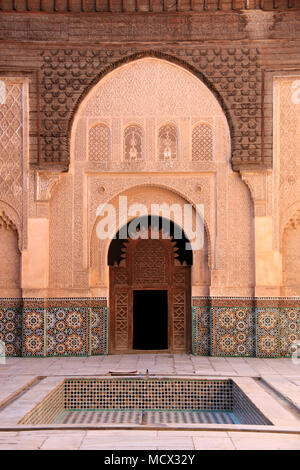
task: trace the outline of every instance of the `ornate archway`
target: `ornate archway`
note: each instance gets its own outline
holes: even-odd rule
[[[177,243],[172,236],[166,239],[161,230],[157,232],[157,237],[151,238],[151,228],[147,228],[146,235],[136,239],[128,238],[123,244],[120,259],[110,266],[110,290],[109,353],[128,353],[149,350],[153,351],[157,350],[176,353],[183,353],[190,350],[191,322],[190,307],[191,291],[191,266],[180,255]],[[149,339],[144,343],[141,337],[137,338],[137,334],[142,334],[140,325],[138,328],[136,317],[147,335],[155,334],[155,328],[158,332],[163,326],[164,321],[152,312],[152,307],[155,311],[160,308],[160,316],[165,316],[166,335],[163,339],[160,331],[161,342],[159,347],[156,339]],[[144,291],[145,304],[135,301],[137,297],[141,298]],[[158,298],[158,304],[152,303],[149,307],[149,301]],[[163,293],[165,293],[165,303],[163,299]],[[153,325],[155,321],[159,323]]]
[[[0,202],[0,292],[3,297],[17,296],[19,293],[21,278],[21,255],[18,242],[19,240],[18,233],[18,229],[15,223],[10,217],[12,210],[9,214],[4,210],[2,210],[3,204],[4,203]]]

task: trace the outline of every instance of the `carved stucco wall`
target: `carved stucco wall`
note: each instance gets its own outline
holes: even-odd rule
[[[251,295],[253,291],[253,268],[252,205],[248,189],[239,176],[232,171],[230,163],[230,133],[224,112],[211,91],[198,79],[188,71],[167,61],[154,58],[144,58],[122,66],[104,77],[90,92],[80,106],[74,120],[71,139],[71,165],[68,173],[62,176],[50,202],[50,290],[57,294],[72,286],[74,292],[89,294],[90,285],[94,295],[107,295],[108,282],[106,253],[108,248],[108,242],[98,242],[98,251],[91,244],[95,227],[97,208],[100,204],[117,201],[118,194],[126,194],[131,202],[140,202],[149,206],[153,202],[204,204],[207,239],[203,251],[195,254],[193,278],[193,291],[195,295],[206,295],[211,275],[211,292],[216,295]],[[89,157],[89,143],[90,129],[97,124],[108,125],[111,142],[106,147],[110,153],[106,159],[91,161]],[[143,129],[144,155],[142,161],[125,161],[123,139],[125,129],[131,125],[139,126]],[[192,133],[196,123],[207,123],[211,128],[212,141],[207,148],[209,159],[192,161]],[[176,160],[161,161],[159,157],[159,130],[165,123],[176,127],[178,152]],[[210,274],[208,273],[205,258],[209,258]],[[88,271],[92,264],[91,277]]]
[[[228,274],[227,284],[232,287],[232,293],[237,296],[241,294],[239,291],[241,287],[249,286],[253,286],[255,282],[254,261],[254,235],[253,212],[252,204],[249,204],[250,193],[247,187],[243,183],[238,175],[233,174],[228,177],[228,191],[229,195],[228,214],[228,249],[224,249],[227,254],[226,266]],[[248,295],[253,295],[253,291],[249,288]]]
[[[192,201],[185,199],[175,188],[164,186],[161,182],[161,187],[156,180],[156,184],[143,184],[129,188],[120,194],[127,197],[128,208],[132,204],[143,204],[147,209],[146,213],[151,213],[151,204],[161,204],[165,203],[171,205],[176,204],[183,208],[183,205]],[[96,234],[96,230],[99,219],[91,218],[89,222],[91,231],[91,246],[90,250],[91,262],[91,287],[100,287],[108,285],[108,274],[107,258],[110,240],[103,241],[99,240]],[[197,287],[198,291],[205,295],[208,293],[208,287],[210,284],[211,250],[210,235],[208,231],[207,221],[205,221],[204,246],[202,250],[194,253],[193,285]],[[118,196],[109,201],[116,209],[117,221],[116,232],[126,223],[128,219],[122,219],[118,206]],[[177,222],[172,211],[169,218],[173,221]],[[195,230],[195,219],[194,217],[192,229]],[[131,215],[129,219],[135,218]],[[187,237],[189,232],[186,232]]]
[[[20,252],[18,246],[18,237],[17,228],[10,219],[6,216],[4,212],[0,213],[0,290],[1,294],[5,295],[5,293],[10,294],[14,294],[13,289],[20,289]]]
[[[274,82],[274,121],[276,141],[275,150],[275,175],[278,192],[278,197],[274,213],[274,218],[278,219],[279,231],[278,229],[279,242],[282,254],[282,295],[300,295],[300,287],[299,283],[300,275],[300,228],[299,224],[300,220],[299,214],[300,208],[300,90],[300,75],[294,75],[290,74],[289,76],[275,77]]]
[[[283,290],[290,295],[300,295],[300,289],[299,285],[300,275],[300,218],[298,213],[285,229],[283,235],[282,249],[283,251]]]
[[[146,135],[145,158],[143,162],[137,162],[136,170],[162,170],[167,167],[158,164],[159,157],[158,152],[159,129],[166,124],[173,125],[179,134],[178,141],[179,161],[174,163],[173,169],[181,168],[194,170],[199,168],[199,162],[192,162],[191,153],[192,141],[191,137],[192,127],[199,122],[205,122],[213,126],[215,132],[218,125],[227,126],[227,132],[229,137],[228,128],[224,114],[218,102],[208,88],[197,78],[182,68],[163,60],[148,58],[132,62],[121,67],[104,77],[88,95],[79,108],[73,129],[77,126],[79,139],[87,139],[86,128],[90,128],[98,123],[109,125],[112,136],[112,149],[109,161],[97,166],[98,169],[132,171],[132,164],[128,168],[128,162],[120,145],[126,128],[131,125],[141,126]],[[73,148],[76,161],[86,161],[86,149],[83,143],[79,146],[77,142]],[[227,145],[226,150],[231,152]]]
[[[50,265],[49,282],[51,287],[56,288],[63,288],[67,289],[73,287],[72,270],[73,240],[73,203],[72,199],[73,191],[73,177],[70,175],[64,177],[63,183],[56,188],[52,195],[50,209],[50,222],[49,226],[50,236]]]
[[[44,162],[60,164],[62,168],[67,168],[70,160],[69,143],[69,132],[73,118],[77,111],[78,104],[86,94],[88,89],[94,85],[100,77],[106,77],[109,71],[125,63],[131,63],[137,57],[148,55],[163,57],[192,70],[195,76],[202,77],[212,88],[225,108],[232,127],[232,163],[237,168],[244,166],[271,165],[271,148],[267,145],[262,153],[261,102],[261,88],[260,51],[256,48],[221,48],[189,50],[183,51],[173,46],[159,51],[142,52],[133,47],[117,53],[113,50],[95,50],[91,51],[81,50],[45,50],[41,52],[42,67],[41,123],[40,163]]]
[[[28,127],[28,83],[26,79],[0,77],[1,82],[4,83],[4,100],[2,99],[0,103],[0,201],[8,206],[15,212],[13,221],[19,230],[22,224],[24,229],[26,225],[27,207],[27,196],[26,191],[28,188],[26,179],[28,174]],[[25,238],[20,245],[26,244],[26,229],[19,236]]]
[[[27,217],[28,197],[27,193],[28,157],[27,141],[28,135],[28,108],[27,104],[28,96],[28,84],[26,79],[16,78],[0,77],[1,83],[0,120],[0,282],[1,296],[14,296],[19,294],[21,273],[20,272],[20,249],[26,248],[27,236]]]

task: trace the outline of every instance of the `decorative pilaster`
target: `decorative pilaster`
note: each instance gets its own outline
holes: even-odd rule
[[[274,246],[274,220],[269,208],[270,204],[268,186],[269,181],[267,172],[242,172],[241,175],[243,180],[249,188],[254,207],[254,227],[255,249],[255,296],[272,296],[280,294],[280,290],[282,271],[282,258],[281,254]]]

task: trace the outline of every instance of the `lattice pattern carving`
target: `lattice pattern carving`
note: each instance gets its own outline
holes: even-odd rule
[[[89,161],[108,161],[110,157],[110,131],[107,125],[102,124],[98,124],[94,126],[89,130]]]
[[[115,339],[118,350],[128,350],[128,293],[124,292],[117,292],[115,296],[115,309],[116,313],[115,324]]]
[[[183,284],[184,286],[185,282],[185,273],[183,272],[174,272],[174,283],[177,284]]]
[[[209,161],[213,159],[213,141],[212,130],[211,126],[205,123],[203,123],[194,127],[192,134],[192,161]]]
[[[173,346],[175,351],[177,350],[181,351],[184,350],[185,344],[185,292],[186,291],[183,290],[174,292],[173,297]]]
[[[167,255],[166,251],[159,240],[141,240],[136,247],[134,255],[134,274],[135,282],[145,285],[158,284],[167,282]]]
[[[159,159],[160,161],[167,162],[177,160],[178,153],[177,144],[177,128],[173,125],[165,125],[160,128],[158,137]]]
[[[141,127],[137,125],[133,125],[127,127],[124,132],[124,161],[130,162],[141,161],[143,158],[143,131]]]
[[[128,283],[128,274],[126,269],[125,268],[121,268],[116,272],[115,279],[115,283],[118,285],[127,285]]]
[[[22,140],[23,136],[22,99],[22,84],[17,84],[6,82],[6,99],[4,104],[0,104],[0,198],[8,202],[15,208],[19,206],[21,202],[22,192]]]

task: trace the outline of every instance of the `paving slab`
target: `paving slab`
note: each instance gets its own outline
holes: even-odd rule
[[[208,437],[193,437],[194,445],[196,450],[235,450],[235,447],[233,443],[231,438],[227,437],[222,437],[210,436],[212,437],[206,436]]]
[[[300,450],[300,437],[289,436],[285,436],[284,435],[267,437],[262,435],[258,436],[245,436],[239,437],[233,436],[232,439],[234,445],[237,450]]]
[[[84,439],[85,433],[80,433],[76,432],[71,435],[62,435],[58,434],[56,435],[47,437],[39,449],[43,450],[70,450],[79,448],[82,443]]]

